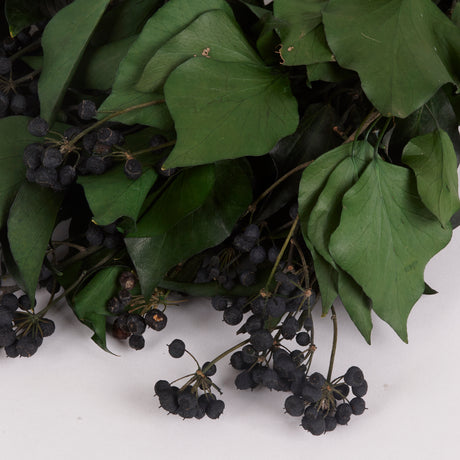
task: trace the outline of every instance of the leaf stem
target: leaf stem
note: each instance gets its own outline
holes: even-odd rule
[[[163,103],[165,102],[165,99],[158,100],[150,101],[149,102],[133,106],[114,112],[93,124],[73,138],[69,144],[74,145],[83,137],[87,134],[105,123],[110,120],[126,113],[136,110]]]
[[[26,46],[20,50],[18,51],[9,58],[11,62],[19,58],[30,51],[33,51],[37,49],[41,46],[41,39],[38,39],[38,40]]]
[[[327,381],[330,382],[331,380],[336,350],[337,346],[337,342],[338,330],[336,312],[334,307],[332,304],[331,309],[331,319],[333,322],[333,340],[330,359],[327,377]]]

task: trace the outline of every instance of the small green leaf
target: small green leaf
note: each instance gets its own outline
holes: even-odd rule
[[[106,347],[106,317],[109,316],[106,307],[108,300],[116,294],[118,290],[117,278],[124,268],[115,266],[105,268],[99,271],[84,288],[80,290],[74,298],[72,306],[73,310],[80,321],[94,331],[92,338],[94,342],[106,351],[108,351]]]
[[[318,253],[331,265],[336,269],[336,265],[329,251],[329,241],[332,234],[339,224],[342,210],[342,199],[344,195],[358,179],[373,157],[374,149],[367,141],[359,141],[346,144],[341,148],[348,151],[348,157],[341,161],[334,169],[329,176],[325,185],[317,199],[316,203],[309,216],[307,226],[307,237]]]
[[[74,74],[86,48],[93,32],[105,10],[111,0],[75,0],[74,2],[57,13],[48,24],[43,34],[42,43],[44,58],[43,69],[39,81],[39,93],[41,109],[41,116],[49,122],[53,122],[55,114],[64,96],[66,90]]]
[[[260,58],[248,43],[243,34],[233,19],[229,17],[227,13],[222,10],[212,10],[202,14],[183,30],[173,37],[159,49],[146,65],[142,75],[135,88],[142,92],[152,92],[162,87],[168,76],[178,65],[191,58],[199,56],[203,56],[220,61],[226,62],[261,63]]]
[[[458,85],[460,81],[460,30],[439,9],[431,0],[330,0],[323,11],[323,19],[327,40],[339,64],[343,67],[357,71],[360,77],[363,89],[369,99],[384,116],[393,115],[404,118],[430,99],[443,84],[450,82]]]
[[[156,181],[157,175],[152,169],[148,169],[143,172],[142,176],[135,180],[128,179],[124,173],[122,166],[115,167],[101,176],[80,176],[78,182],[83,186],[87,200],[93,214],[95,222],[99,225],[107,225],[124,216],[129,217],[136,221],[145,198],[150,189]]]
[[[458,195],[457,161],[453,145],[447,133],[441,130],[437,130],[432,133],[413,138],[404,149],[402,160],[415,172],[418,192],[424,204],[439,220],[443,226],[447,226],[451,217],[460,207],[460,201]]]
[[[338,289],[341,300],[347,312],[352,320],[369,345],[371,342],[371,332],[372,328],[371,311],[371,301],[365,294],[360,286],[346,273],[339,269],[338,280]]]
[[[260,65],[222,62],[204,58],[189,59],[173,71],[165,84],[165,92],[167,104],[174,120],[177,133],[177,142],[164,167],[188,166],[208,163],[219,160],[250,156],[262,155],[268,152],[280,138],[292,133],[296,128],[298,123],[297,102],[291,93],[288,80],[285,76],[273,74],[270,69]]]
[[[25,167],[22,160],[23,151],[26,146],[37,139],[29,134],[27,130],[27,126],[30,119],[26,117],[17,116],[0,119],[0,139],[2,139],[2,146],[0,150],[0,230],[6,221],[8,211],[20,186],[25,179]]]
[[[291,66],[296,65],[306,65],[319,62],[331,61],[333,57],[332,53],[327,44],[322,21],[322,11],[327,4],[329,0],[274,0],[274,14],[279,21],[277,30],[282,42],[279,52],[284,64]]]
[[[128,251],[137,271],[144,296],[149,297],[170,268],[198,253],[221,242],[230,235],[237,220],[246,209],[252,198],[250,181],[243,163],[237,161],[212,164],[183,171],[139,222],[136,233],[129,234],[125,240]],[[172,207],[171,203],[178,204]]]
[[[14,36],[27,26],[39,22],[45,18],[45,17],[40,10],[40,1],[20,0],[5,0],[4,10],[10,31],[13,37]]]
[[[402,340],[407,341],[407,319],[411,309],[424,291],[425,285],[423,277],[425,266],[429,259],[446,245],[452,236],[451,228],[443,228],[438,221],[424,206],[417,193],[415,178],[410,170],[387,163],[378,158],[368,166],[358,181],[344,196],[342,214],[340,225],[331,237],[329,249],[336,263],[354,279],[371,299],[375,312],[395,330]]]
[[[122,61],[111,93],[100,108],[101,111],[113,111],[163,98],[162,92],[150,93],[143,93],[135,89],[135,85],[139,80],[147,63],[162,45],[183,29],[201,14],[209,10],[222,9],[232,16],[232,10],[224,0],[200,0],[200,2],[192,2],[188,0],[176,0],[167,3],[162,7],[148,20],[138,38],[131,47],[127,55]],[[128,113],[113,119],[127,124],[139,123],[163,129],[171,128],[171,120],[164,105],[156,105]]]
[[[19,190],[11,208],[8,219],[8,236],[11,252],[25,286],[26,292],[32,300],[35,296],[35,292],[49,240],[53,231],[58,210],[63,197],[59,193],[25,182]]]

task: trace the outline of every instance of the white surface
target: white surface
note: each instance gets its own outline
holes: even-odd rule
[[[129,349],[126,344],[109,339],[109,347],[122,357],[111,356],[98,349],[89,338],[91,333],[74,318],[66,306],[51,315],[57,325],[57,332],[46,340],[36,355],[28,359],[7,359],[0,350],[0,436],[1,458],[48,460],[99,459],[154,458],[163,459],[304,459],[309,458],[354,460],[449,460],[457,458],[459,426],[460,334],[459,282],[460,278],[460,231],[456,230],[451,244],[430,262],[425,275],[426,281],[440,293],[434,296],[423,296],[414,308],[409,319],[409,345],[403,344],[392,330],[376,317],[371,348],[366,344],[342,310],[338,308],[339,324],[339,344],[334,375],[340,375],[352,364],[362,368],[369,383],[369,392],[366,399],[368,409],[362,416],[353,417],[349,425],[320,437],[313,437],[298,426],[300,420],[282,413],[286,394],[263,390],[238,392],[232,385],[236,372],[224,361],[213,380],[224,390],[225,411],[220,420],[182,420],[161,410],[153,396],[153,383],[161,377],[170,380],[196,370],[190,358],[184,357],[178,360],[168,357],[166,343],[179,336],[201,362],[211,359],[236,342],[235,328],[222,324],[220,313],[214,311],[206,301],[199,301],[168,309],[169,322],[166,329],[159,333],[148,331],[146,348],[138,352]],[[312,367],[326,374],[332,334],[330,318],[318,318],[316,322],[318,350]]]

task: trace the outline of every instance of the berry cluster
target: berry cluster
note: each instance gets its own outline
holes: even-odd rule
[[[22,157],[27,168],[26,176],[29,181],[58,191],[68,188],[76,179],[78,175],[103,175],[112,165],[114,160],[121,158],[125,161],[124,166],[125,175],[132,180],[138,179],[142,174],[142,164],[129,153],[120,149],[125,141],[122,132],[113,125],[105,125],[93,129],[94,124],[86,127],[82,124],[68,127],[62,134],[50,131],[48,123],[40,117],[36,117],[29,122],[28,129],[31,134],[39,138],[43,138],[41,142],[35,142],[26,146]],[[78,106],[79,117],[84,121],[92,120],[97,114],[96,106],[93,101],[83,100]],[[53,133],[54,137],[48,136]]]
[[[226,246],[216,254],[205,257],[200,268],[197,273],[194,282],[198,284],[216,281],[223,287],[228,290],[232,290],[237,284],[247,287],[254,285],[257,278],[256,274],[266,261],[274,263],[279,253],[279,249],[272,243],[264,244],[261,241],[261,230],[257,224],[250,224],[243,231],[236,234],[233,238],[230,246]]]
[[[34,25],[23,30],[14,37],[8,37],[0,44],[0,119],[12,115],[36,116],[39,112],[38,85],[38,76],[39,72],[30,70],[32,69],[22,61],[18,59],[21,50],[38,40],[43,30],[43,25]]]
[[[44,315],[34,313],[31,303],[27,295],[23,295],[18,298],[12,293],[4,294],[0,302],[0,347],[4,347],[7,356],[13,358],[20,357],[29,357],[36,353],[37,350],[43,342],[43,338],[52,335],[55,330],[55,325],[53,321],[42,316]]]
[[[187,383],[180,388],[164,380],[157,381],[154,388],[155,394],[159,398],[160,406],[169,413],[176,414],[185,419],[195,418],[200,419],[206,415],[208,418],[215,419],[219,418],[224,411],[225,405],[224,401],[216,398],[211,389],[213,386],[220,394],[220,389],[213,383],[210,377],[216,373],[216,367],[214,363],[207,362],[200,366],[198,364],[198,369]],[[186,350],[184,342],[180,339],[176,339],[168,345],[170,355],[175,358],[180,358],[186,352],[198,363],[194,357]]]
[[[108,312],[116,318],[112,326],[112,334],[117,338],[121,340],[128,339],[129,346],[137,351],[145,347],[145,339],[143,335],[146,330],[147,326],[156,331],[161,331],[167,325],[167,317],[163,311],[158,308],[162,303],[165,309],[168,304],[167,297],[161,290],[156,290],[147,304],[141,295],[132,295],[131,291],[136,286],[136,279],[132,272],[124,272],[119,276],[119,281],[121,288],[117,295],[111,298],[107,303],[106,307]]]

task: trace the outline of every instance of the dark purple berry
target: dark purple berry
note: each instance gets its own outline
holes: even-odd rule
[[[168,346],[168,350],[170,355],[174,358],[180,358],[184,355],[185,351],[185,344],[182,340],[178,339],[174,339]]]
[[[129,336],[129,340],[128,343],[130,347],[136,350],[139,350],[144,348],[145,344],[145,340],[143,336],[141,335],[134,335],[136,334]]]
[[[94,102],[90,100],[83,100],[78,106],[78,116],[83,120],[90,120],[96,117],[97,111],[96,106]]]
[[[49,125],[47,121],[39,117],[36,117],[29,121],[28,126],[27,128],[30,134],[37,137],[43,137],[47,135],[49,131]]]
[[[143,172],[141,163],[136,159],[134,158],[129,158],[125,163],[124,168],[124,172],[127,177],[132,180],[135,180],[142,176],[142,172]]]
[[[157,309],[152,309],[146,313],[144,318],[147,325],[156,331],[162,331],[166,326],[167,322],[167,318],[165,314],[161,311]]]

